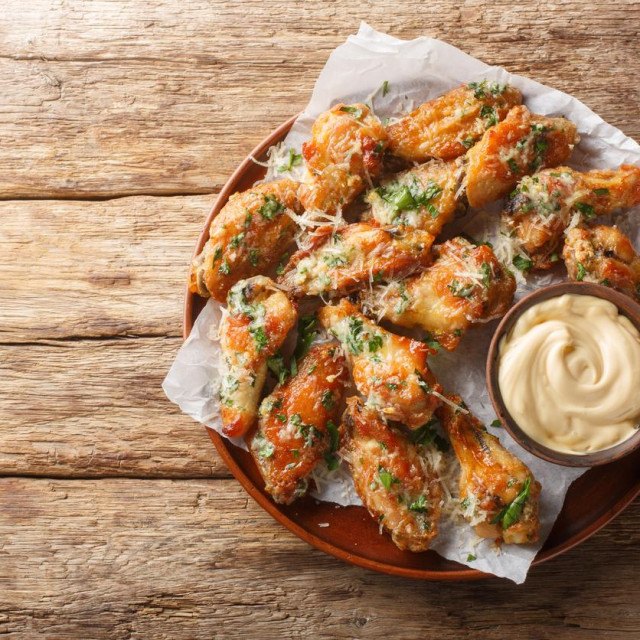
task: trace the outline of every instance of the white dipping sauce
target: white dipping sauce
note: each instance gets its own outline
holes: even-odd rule
[[[619,314],[618,308],[612,303],[590,295],[566,294],[534,305],[521,315],[509,333],[499,342],[498,381],[502,397],[508,411],[523,431],[539,443],[556,451],[573,454],[586,454],[609,448],[626,440],[636,432],[640,422],[640,333],[627,318]]]

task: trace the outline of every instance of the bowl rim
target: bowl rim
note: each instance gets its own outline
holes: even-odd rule
[[[498,381],[500,341],[512,328],[524,312],[538,303],[567,294],[574,294],[596,297],[613,303],[621,314],[628,318],[640,332],[640,305],[626,295],[614,289],[596,283],[577,281],[566,281],[537,289],[520,299],[502,318],[492,337],[486,360],[486,384],[494,410],[503,427],[518,444],[535,456],[548,462],[564,466],[589,468],[614,462],[640,448],[640,429],[624,441],[606,449],[582,455],[556,451],[539,443],[525,432],[511,416],[503,400]]]

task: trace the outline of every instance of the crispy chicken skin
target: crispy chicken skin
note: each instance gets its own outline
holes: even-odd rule
[[[340,348],[336,345],[325,344],[312,347],[308,353],[298,364],[297,374],[276,387],[272,394],[265,398],[260,407],[259,427],[250,442],[250,450],[266,483],[265,489],[277,503],[289,504],[306,493],[309,476],[324,456],[339,448],[342,432],[340,420],[340,414],[348,371],[345,359]]]
[[[408,228],[392,227],[382,228],[363,223],[356,223],[334,231],[327,227],[324,232],[314,235],[310,246],[295,253],[291,258],[278,281],[295,297],[306,295],[344,295],[367,286],[371,280],[382,281],[405,276],[428,264],[431,259],[430,250],[434,236],[424,231]]]
[[[407,328],[416,327],[428,332],[430,338],[435,340],[443,347],[451,351],[456,348],[462,336],[471,325],[502,316],[513,301],[516,285],[515,279],[496,258],[491,248],[485,245],[476,246],[462,237],[456,237],[434,248],[436,261],[422,273],[400,281],[374,287],[372,291],[364,291],[361,295],[362,307],[370,314]]]
[[[382,181],[379,187],[370,191],[367,195],[367,201],[372,207],[364,215],[364,220],[371,220],[382,225],[403,225],[424,230],[435,236],[439,234],[446,223],[451,221],[460,206],[460,201],[456,196],[462,180],[463,165],[461,159],[448,162],[435,160],[413,168]]]
[[[385,419],[401,422],[410,429],[418,429],[432,418],[434,410],[441,404],[438,394],[443,390],[427,366],[427,357],[431,350],[426,344],[388,332],[375,324],[360,312],[358,307],[346,299],[341,299],[337,305],[325,306],[319,311],[319,319],[323,326],[343,344],[351,366],[353,380],[359,392],[366,396],[368,405],[375,407]]]
[[[424,162],[427,158],[453,159],[464,154],[483,134],[487,128],[504,119],[510,109],[522,102],[522,96],[519,91],[510,86],[484,81],[462,86],[422,105],[399,121],[387,127],[390,150],[392,154],[413,162]]]
[[[460,497],[467,519],[476,523],[485,511],[487,516],[475,526],[476,533],[483,538],[501,539],[510,544],[524,544],[537,541],[540,524],[538,517],[538,500],[541,488],[526,465],[502,446],[497,438],[488,432],[482,423],[472,415],[459,410],[445,403],[437,410],[437,415],[449,436],[456,456],[461,466]],[[460,396],[447,395],[448,399],[455,405],[465,407]]]
[[[350,203],[380,173],[385,149],[387,145],[387,135],[378,118],[372,114],[365,104],[346,105],[341,102],[319,116],[312,127],[312,138],[301,146],[308,173],[307,178],[299,191],[300,201],[306,210],[319,210],[332,215]]]
[[[467,201],[471,207],[480,208],[510,193],[523,176],[532,174],[541,169],[557,166],[567,160],[578,140],[576,125],[564,118],[551,118],[533,114],[525,106],[517,106],[512,109],[504,120],[488,130],[481,139],[467,154],[466,176],[465,180]]]
[[[222,355],[221,362],[221,383],[220,392],[221,416],[225,435],[232,437],[242,437],[255,424],[260,396],[265,381],[267,369],[267,358],[273,355],[282,344],[297,318],[296,306],[275,285],[268,277],[257,276],[236,283],[230,290],[227,301],[228,311],[221,321],[219,332]]]
[[[542,171],[532,176],[523,178],[509,200],[502,217],[503,225],[508,232],[516,236],[521,246],[531,259],[535,269],[549,269],[558,258],[564,238],[563,233],[576,214],[586,220],[597,216],[610,214],[619,209],[635,206],[640,203],[640,168],[630,165],[622,165],[618,170],[597,170],[581,173],[564,166]]]
[[[599,283],[621,291],[635,300],[640,300],[640,258],[634,249],[629,239],[616,228],[599,224],[591,228],[574,228],[567,235],[563,252],[563,256],[570,278],[574,280]]]
[[[195,258],[191,267],[189,287],[191,291],[205,297],[211,297],[223,303],[229,290],[236,282],[267,271],[276,264],[292,240],[297,227],[286,212],[301,213],[302,209],[297,197],[298,183],[288,180],[279,181],[258,185],[244,192],[233,194],[211,223],[210,236],[201,253]]]
[[[428,549],[432,539],[437,536],[441,494],[438,479],[406,435],[396,429],[387,426],[378,413],[355,397],[348,400],[348,406],[343,418],[345,433],[345,456],[349,463],[357,492],[369,512],[391,536],[394,543],[399,549],[420,552]]]

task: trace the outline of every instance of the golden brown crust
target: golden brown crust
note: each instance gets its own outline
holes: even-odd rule
[[[385,419],[401,422],[410,429],[418,429],[432,418],[434,410],[441,404],[438,394],[443,390],[427,366],[427,356],[432,350],[424,343],[394,334],[381,328],[361,313],[358,307],[343,298],[337,305],[325,306],[319,311],[319,319],[323,326],[343,344],[351,365],[353,380],[359,392],[366,396],[370,405],[375,406]]]
[[[513,108],[502,122],[489,129],[478,143],[468,152],[465,183],[467,200],[471,207],[480,208],[510,193],[523,176],[532,174],[541,169],[557,166],[568,159],[578,139],[576,125],[564,118],[550,118],[533,114],[525,106],[518,106]]]
[[[437,415],[448,434],[456,456],[461,465],[460,496],[463,506],[471,512],[467,518],[476,521],[483,511],[487,516],[476,525],[476,531],[480,536],[503,540],[507,543],[524,544],[537,541],[540,524],[538,516],[538,503],[541,487],[525,464],[502,446],[497,438],[488,432],[482,423],[470,413],[459,410],[449,404],[444,404],[437,410]],[[510,524],[504,521],[492,523],[506,507],[512,503],[523,489],[528,478],[529,482],[528,497],[524,500],[519,516]],[[456,406],[465,408],[460,396],[447,395],[448,400]]]
[[[522,102],[522,96],[519,91],[511,87],[488,82],[464,85],[422,105],[399,121],[387,127],[390,149],[392,154],[414,162],[423,162],[429,158],[452,159],[462,155],[481,138],[488,126],[504,119],[510,109]]]
[[[369,285],[372,280],[377,281],[404,277],[430,262],[430,252],[433,236],[427,232],[415,229],[396,227],[381,228],[364,223],[356,223],[334,231],[329,228],[316,234],[309,248],[301,249],[292,256],[278,282],[295,296],[312,295],[345,295]]]
[[[438,479],[406,435],[386,425],[377,412],[366,406],[357,398],[350,398],[343,420],[345,427],[345,452],[358,494],[371,515],[390,533],[393,541],[399,549],[417,552],[426,551],[433,539],[437,536],[441,494]]]
[[[603,225],[598,225],[591,228],[574,228],[568,233],[563,252],[563,256],[570,278],[576,280],[599,283],[621,291],[635,300],[640,300],[640,258],[634,249],[629,239],[616,228]]]
[[[223,303],[229,290],[236,282],[268,271],[275,266],[290,245],[297,227],[286,211],[296,214],[303,212],[297,197],[298,183],[288,180],[281,180],[259,185],[243,192],[234,194],[211,223],[210,236],[202,252],[194,259],[190,274],[190,290],[204,297],[211,297]]]
[[[454,350],[467,329],[476,323],[499,317],[505,313],[513,300],[516,286],[515,279],[496,258],[491,248],[485,245],[476,246],[462,237],[456,237],[436,247],[436,261],[422,273],[402,281],[376,287],[370,292],[365,291],[361,296],[362,303],[367,312],[379,318],[384,318],[397,325],[409,328],[417,327],[429,333],[429,337],[448,350]]]
[[[341,435],[340,414],[348,372],[346,362],[339,346],[326,344],[314,346],[298,365],[297,374],[278,386],[261,404],[258,430],[250,441],[250,449],[266,483],[265,489],[277,503],[289,504],[306,493],[309,476],[326,454],[339,448]]]

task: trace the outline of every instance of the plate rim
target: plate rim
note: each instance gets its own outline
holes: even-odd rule
[[[205,426],[208,435],[234,477],[254,500],[279,523],[307,543],[325,553],[350,564],[389,575],[432,581],[468,581],[499,577],[473,568],[465,568],[442,571],[426,569],[416,569],[387,564],[349,552],[319,538],[281,512],[277,505],[261,492],[233,458],[230,448],[235,446],[229,443],[212,428]],[[301,114],[297,114],[281,124],[266,137],[243,159],[223,186],[211,208],[198,238],[193,252],[192,259],[200,252],[209,236],[209,229],[212,221],[226,202],[247,170],[255,164],[253,158],[260,158],[269,147],[283,139]],[[536,555],[531,566],[537,566],[570,550],[590,538],[617,517],[640,493],[640,478],[601,518],[555,547],[547,550],[543,547]],[[187,283],[183,308],[183,341],[188,338],[195,320],[193,316],[195,297]]]

